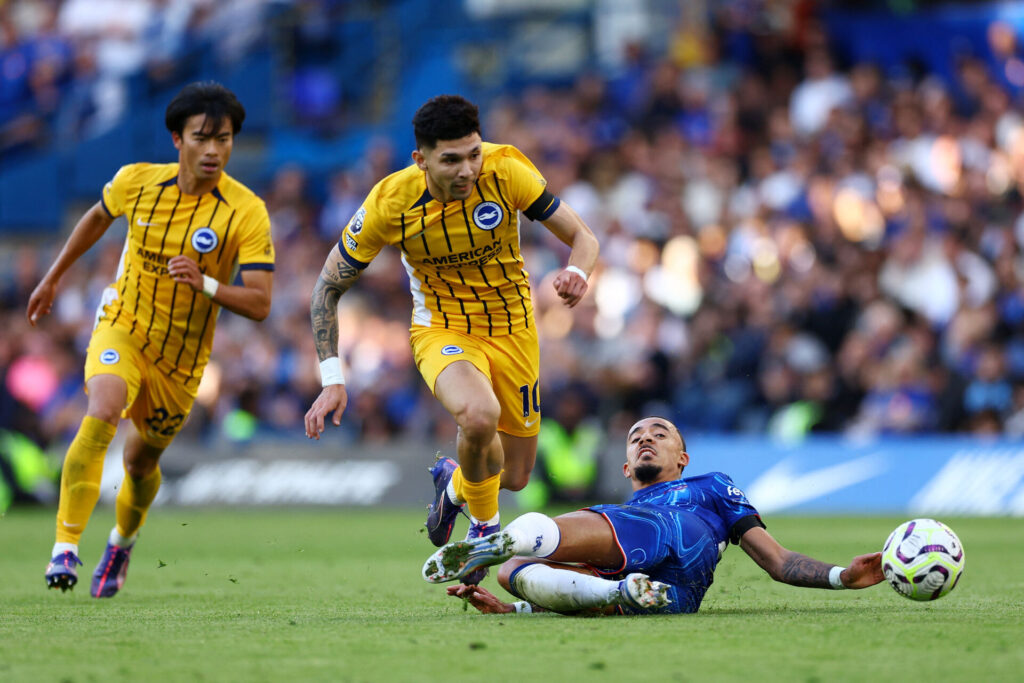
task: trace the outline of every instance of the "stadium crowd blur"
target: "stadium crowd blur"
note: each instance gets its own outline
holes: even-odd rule
[[[537,87],[484,107],[484,139],[515,144],[536,162],[556,193],[580,213],[602,241],[602,260],[585,301],[571,312],[559,304],[550,285],[568,251],[541,226],[524,222],[521,238],[542,339],[542,398],[545,415],[572,426],[599,419],[614,434],[642,414],[665,414],[688,433],[731,431],[795,438],[820,430],[866,435],[947,432],[1024,436],[1024,123],[1024,55],[1011,27],[993,23],[986,51],[956,56],[955,79],[941,79],[913,64],[848,63],[812,15],[768,16],[773,3],[725,3],[706,26],[681,29],[664,55],[632,46],[625,66],[612,75],[584,74],[568,89]],[[380,139],[360,161],[319,182],[299,167],[278,168],[262,191],[270,213],[278,252],[273,311],[262,325],[229,314],[220,318],[213,356],[188,431],[203,438],[246,439],[258,433],[302,434],[302,415],[320,388],[309,328],[308,297],[324,258],[374,182],[408,162],[408,152]],[[226,7],[246,3],[69,1],[61,6],[40,1],[32,35],[21,35],[13,12],[0,4],[0,114],[4,145],[27,144],[33,130],[75,136],[106,118],[104,52],[127,51],[111,61],[161,77],[185,31],[200,30]],[[4,268],[0,286],[0,427],[20,431],[45,444],[66,439],[83,415],[82,361],[99,293],[115,274],[123,237],[108,238],[66,276],[52,316],[34,330],[24,320],[25,302],[59,245],[24,244]],[[348,439],[451,438],[451,421],[430,397],[412,362],[408,339],[410,305],[407,280],[396,251],[385,251],[341,302],[340,329],[351,399],[341,430]],[[98,22],[99,5],[128,21],[117,5],[146,6],[147,14],[120,33],[73,25],[72,18]],[[142,34],[162,36],[155,52],[131,52]],[[31,96],[26,120],[11,114]],[[70,115],[57,103],[83,98]]]

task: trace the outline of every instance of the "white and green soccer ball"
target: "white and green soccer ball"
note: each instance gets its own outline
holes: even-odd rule
[[[896,528],[888,538],[882,552],[882,568],[886,581],[902,596],[919,601],[935,600],[949,593],[958,583],[964,568],[965,556],[962,544],[954,532],[947,525],[932,519],[922,518],[908,521]]]

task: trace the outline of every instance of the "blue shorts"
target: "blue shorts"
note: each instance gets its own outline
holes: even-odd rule
[[[671,585],[669,593],[672,602],[664,608],[654,611],[662,613],[685,613],[696,612],[707,589],[713,583],[713,573],[720,556],[720,543],[726,540],[717,538],[710,527],[697,515],[691,511],[675,507],[650,504],[632,505],[599,505],[586,508],[605,517],[611,526],[623,555],[623,563],[617,567],[594,567],[600,574],[620,577],[631,572],[643,572],[652,579]]]

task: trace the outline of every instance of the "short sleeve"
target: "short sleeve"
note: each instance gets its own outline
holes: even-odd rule
[[[510,202],[519,210],[525,211],[531,207],[546,190],[547,182],[539,171],[527,157],[515,148],[508,146],[501,151],[502,158],[497,167],[497,171],[509,195]]]
[[[110,217],[115,218],[124,214],[125,210],[125,203],[131,178],[133,174],[133,165],[127,165],[121,167],[112,179],[106,183],[102,191],[101,204]]]
[[[710,488],[714,497],[717,514],[722,518],[730,532],[730,539],[734,544],[742,534],[754,526],[764,526],[756,509],[748,500],[742,490],[739,489],[728,475],[719,472],[712,475]]]
[[[360,270],[365,269],[387,243],[387,220],[379,208],[380,185],[377,185],[370,193],[362,205],[345,227],[338,244],[341,255],[350,265]]]
[[[262,201],[257,201],[252,208],[244,213],[239,228],[239,236],[238,261],[240,270],[274,270],[275,254],[272,238],[270,220],[265,205]]]

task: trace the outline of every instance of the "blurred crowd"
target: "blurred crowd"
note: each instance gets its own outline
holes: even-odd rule
[[[8,160],[49,144],[63,145],[105,133],[120,121],[133,96],[145,95],[132,87],[159,88],[163,83],[172,82],[197,56],[191,52],[198,45],[211,45],[218,59],[231,60],[240,56],[260,33],[260,20],[266,0],[18,0],[0,3],[0,156]]]
[[[704,23],[680,28],[667,54],[649,54],[638,44],[616,74],[582,74],[570,88],[537,87],[484,107],[484,139],[516,145],[538,165],[553,191],[580,213],[601,240],[602,257],[586,300],[572,311],[562,307],[550,283],[564,265],[569,250],[541,226],[523,219],[522,241],[542,343],[542,407],[550,418],[568,401],[615,429],[648,412],[673,417],[685,432],[744,432],[794,439],[819,431],[861,435],[957,432],[1024,437],[1024,119],[1020,112],[1024,67],[1013,28],[993,23],[984,53],[956,55],[955,79],[940,79],[912,64],[851,63],[812,16],[773,17],[772,30],[763,30],[764,15],[734,10],[746,3],[723,3]],[[301,167],[282,167],[262,191],[271,216],[278,256],[272,315],[261,325],[225,313],[218,322],[214,353],[188,430],[200,436],[243,440],[260,433],[302,434],[302,415],[320,389],[309,325],[308,298],[324,258],[374,182],[408,163],[407,151],[380,139],[357,164],[337,171],[318,193]],[[72,433],[83,411],[82,359],[99,293],[115,272],[124,233],[108,237],[66,277],[52,317],[33,330],[22,313],[29,293],[55,254],[56,245],[24,246],[4,262],[0,310],[0,426],[14,425],[44,442]],[[451,438],[453,426],[417,375],[408,342],[409,285],[396,251],[386,249],[341,301],[339,326],[351,400],[340,432],[358,439]]]

